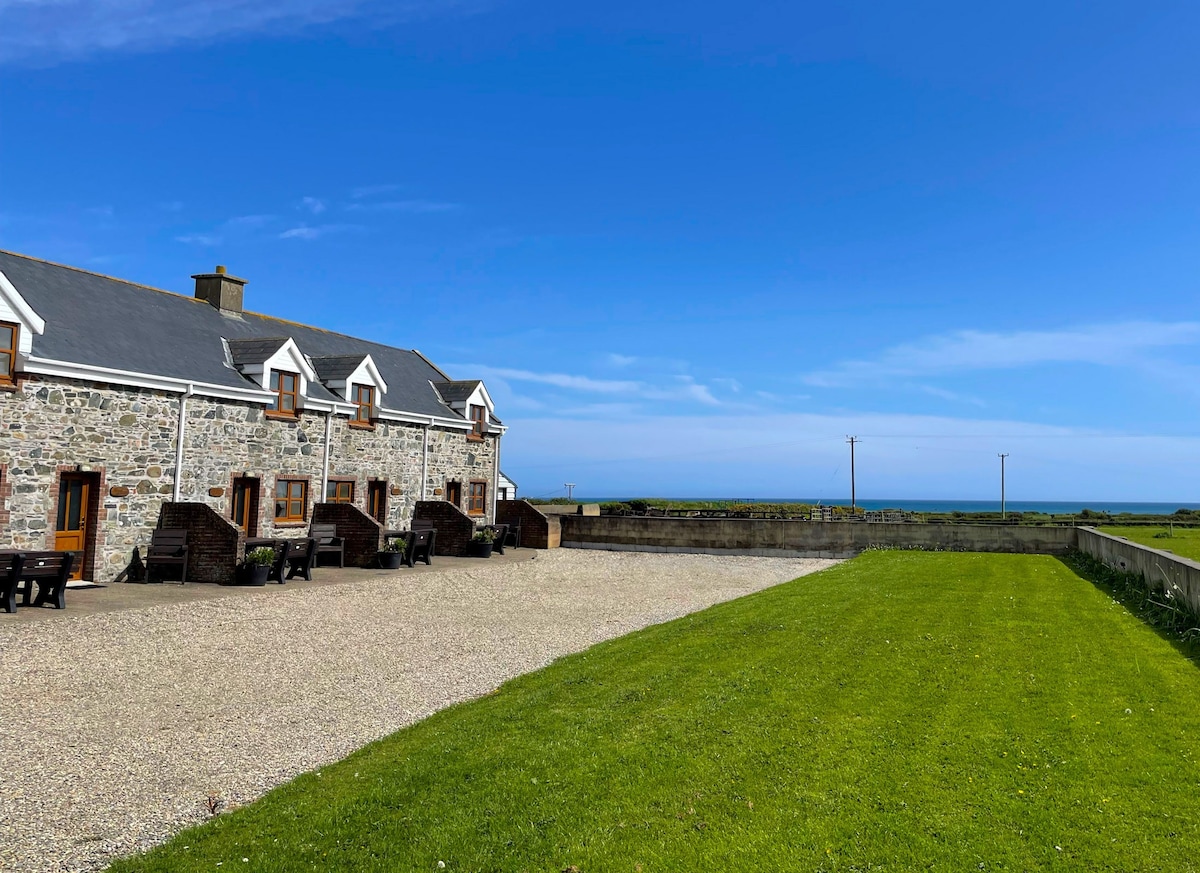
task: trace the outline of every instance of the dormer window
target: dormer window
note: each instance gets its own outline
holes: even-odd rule
[[[485,406],[472,404],[470,407],[470,416],[473,427],[469,437],[474,440],[483,440],[484,429],[487,414]]]
[[[0,321],[0,385],[15,385],[16,365],[19,342],[19,325]]]
[[[375,416],[375,386],[361,385],[354,385],[353,398],[356,408],[356,413],[351,423],[359,427],[373,427],[372,421]]]
[[[292,418],[298,417],[298,399],[300,380],[299,374],[281,370],[272,370],[270,381],[270,390],[276,393],[275,414]]]

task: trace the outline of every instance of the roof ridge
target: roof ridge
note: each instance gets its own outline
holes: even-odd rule
[[[141,283],[78,267],[28,255],[22,253],[4,249],[0,249],[0,254],[7,255],[50,266],[68,270],[120,283],[177,297],[184,300],[189,300],[197,302],[195,298],[176,292]]]
[[[340,337],[394,351],[412,352],[448,381],[449,377],[435,364],[416,349],[406,349],[400,346],[390,344],[276,316],[244,309],[241,315],[259,318]],[[6,255],[115,282],[129,286],[153,291],[194,303],[208,303],[192,296],[74,266],[32,256],[22,253],[0,248],[0,254]]]

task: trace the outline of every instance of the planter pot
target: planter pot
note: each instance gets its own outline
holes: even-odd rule
[[[472,541],[467,543],[467,557],[490,558],[493,548],[493,543],[478,542]]]
[[[379,551],[378,554],[378,561],[381,568],[391,570],[398,569],[403,565],[404,559],[404,552]]]
[[[250,565],[243,568],[243,584],[254,586],[265,586],[271,570],[271,566],[262,566]]]

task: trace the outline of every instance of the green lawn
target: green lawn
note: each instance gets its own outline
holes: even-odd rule
[[[1157,549],[1171,552],[1182,557],[1200,561],[1200,528],[1186,528],[1163,526],[1105,526],[1098,529],[1106,533],[1126,538],[1132,541]]]
[[[442,861],[448,871],[620,871],[1197,870],[1200,859],[1200,670],[1098,588],[1050,557],[873,551],[828,571],[616,640],[509,683],[487,698],[454,707],[179,837],[147,855],[115,864],[115,871],[436,871]]]

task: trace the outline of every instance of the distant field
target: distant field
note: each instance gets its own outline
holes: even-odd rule
[[[1177,650],[1057,559],[1037,556],[871,552],[836,568],[607,643],[508,683],[488,698],[454,707],[192,831],[144,857],[116,863],[113,871],[438,871],[521,871],[890,870],[1197,870],[1200,839],[1200,669]]]
[[[1194,528],[1169,527],[1165,526],[1106,526],[1098,528],[1106,533],[1127,538],[1132,541],[1160,550],[1169,551],[1182,557],[1200,561],[1200,529]]]

